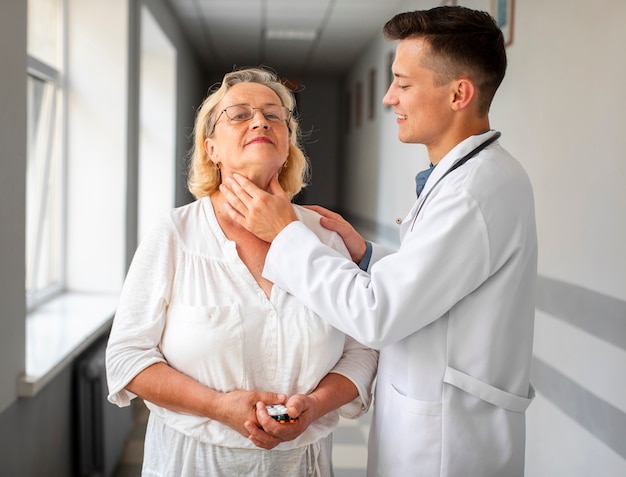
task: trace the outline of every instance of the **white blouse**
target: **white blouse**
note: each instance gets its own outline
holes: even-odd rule
[[[235,243],[227,239],[218,224],[210,199],[206,197],[171,211],[139,245],[127,276],[107,347],[106,363],[110,402],[126,407],[135,396],[124,388],[140,371],[157,362],[163,362],[217,391],[226,392],[243,389],[291,394],[312,392],[328,372],[339,373],[351,380],[359,390],[359,397],[339,410],[331,412],[311,424],[305,432],[293,441],[281,443],[276,449],[290,449],[310,444],[329,434],[337,425],[340,413],[345,417],[357,417],[368,409],[371,397],[371,385],[375,374],[378,354],[335,329],[278,286],[273,286],[269,300],[238,255]],[[252,442],[222,423],[204,417],[175,412],[146,402],[149,409],[171,428],[204,443],[237,448],[255,448]],[[350,255],[339,236],[319,226],[319,215],[302,207],[294,206],[299,219],[314,231],[321,240],[346,256]]]

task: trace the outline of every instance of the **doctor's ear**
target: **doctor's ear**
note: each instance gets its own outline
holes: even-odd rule
[[[460,78],[454,82],[453,89],[453,95],[451,104],[452,110],[460,110],[466,108],[473,100],[476,94],[476,90],[474,85],[468,78]]]

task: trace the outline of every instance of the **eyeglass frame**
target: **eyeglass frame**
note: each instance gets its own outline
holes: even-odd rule
[[[274,104],[270,104],[266,106],[258,108],[253,107],[248,104],[234,104],[236,105],[231,105],[223,109],[218,116],[213,124],[212,130],[214,131],[217,124],[222,115],[226,113],[227,118],[232,121],[243,122],[251,120],[254,116],[254,111],[259,110],[261,111],[265,119],[272,121],[283,121],[283,119],[274,119],[268,118],[265,114],[264,109],[268,106],[272,106],[280,108],[288,112],[287,116],[284,120],[289,128],[289,122],[294,112],[287,107],[283,105]],[[241,107],[243,106],[248,108],[252,110],[252,114],[249,118],[245,119],[239,119],[231,118],[227,111],[229,109],[233,107]]]

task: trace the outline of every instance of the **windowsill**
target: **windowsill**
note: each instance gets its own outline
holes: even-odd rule
[[[28,315],[26,322],[26,373],[18,380],[18,396],[31,397],[35,395],[92,343],[110,328],[119,297],[118,293],[114,295],[82,293],[67,293],[39,308]]]

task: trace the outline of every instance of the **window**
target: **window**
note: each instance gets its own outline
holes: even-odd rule
[[[25,82],[28,86],[27,124],[26,261],[26,294],[29,307],[26,319],[25,372],[17,383],[20,396],[33,396],[51,379],[74,359],[77,354],[106,331],[115,310],[125,270],[127,187],[135,187],[127,178],[128,160],[128,104],[129,0],[90,1],[78,0],[27,0],[28,60]]]
[[[28,0],[28,55],[27,88],[28,100],[27,123],[26,244],[26,283],[27,305],[31,309],[62,290],[64,286],[63,246],[64,242],[64,169],[63,138],[64,132],[63,67],[63,0]]]
[[[176,160],[175,149],[176,65],[177,55],[176,50],[147,7],[143,6],[141,10],[141,25],[139,119],[138,216],[138,242],[160,216],[175,206],[175,182]]]

